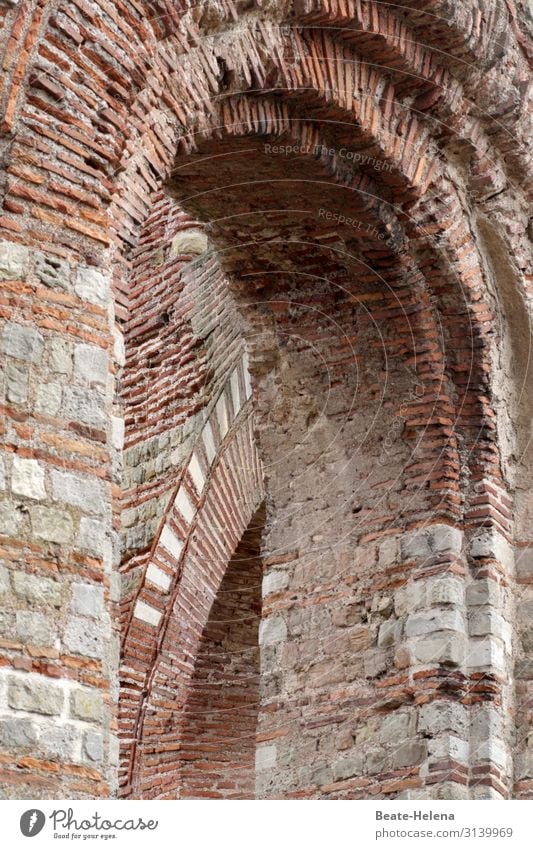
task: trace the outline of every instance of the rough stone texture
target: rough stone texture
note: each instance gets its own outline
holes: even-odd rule
[[[0,50],[2,55],[0,245],[2,444],[0,519],[2,618],[0,717],[4,796],[61,797],[405,799],[532,798],[533,583],[530,313],[533,292],[529,267],[527,191],[530,187],[528,21],[525,3],[376,2],[253,4],[243,10],[221,0],[190,11],[159,2],[60,0],[49,15],[46,5],[0,0]]]

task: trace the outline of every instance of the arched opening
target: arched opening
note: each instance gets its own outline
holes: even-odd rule
[[[261,616],[261,585],[262,581],[261,536],[264,527],[265,509],[263,505],[255,514],[230,561],[213,605],[201,639],[187,701],[184,707],[181,733],[179,798],[253,798],[255,794],[255,765],[260,673],[258,633]]]

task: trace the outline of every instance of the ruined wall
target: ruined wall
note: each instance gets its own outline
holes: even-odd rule
[[[1,354],[4,359],[0,523],[1,571],[0,757],[2,792],[10,797],[158,797],[482,798],[531,797],[531,511],[529,313],[527,234],[529,51],[526,10],[510,0],[381,4],[370,1],[246,5],[208,2],[189,8],[168,0],[0,1],[2,207],[0,213]],[[221,628],[225,616],[248,623]]]

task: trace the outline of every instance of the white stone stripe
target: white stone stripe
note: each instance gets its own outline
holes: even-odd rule
[[[229,428],[228,415],[225,392],[223,392],[216,405],[216,414],[219,425],[219,431],[222,440],[225,436]]]
[[[241,407],[239,383],[239,371],[237,366],[231,374],[230,381],[231,392],[233,407],[234,414],[236,417]]]
[[[251,397],[252,393],[251,379],[250,379],[248,354],[246,352],[243,356],[243,372],[245,388],[245,398],[248,399]]]
[[[179,557],[183,548],[183,543],[173,532],[168,525],[165,525],[160,537],[159,542],[166,550],[168,552],[176,558],[180,558]]]
[[[150,563],[146,573],[146,579],[158,587],[165,592],[167,592],[170,586],[171,578],[168,574],[152,563]]]
[[[135,605],[134,614],[135,618],[139,619],[151,625],[156,626],[159,624],[162,615],[161,612],[147,604],[139,600]]]
[[[205,482],[205,477],[199,462],[197,454],[194,451],[189,462],[188,471],[190,476],[199,495],[202,493]]]
[[[209,464],[212,463],[216,455],[216,450],[212,428],[211,424],[208,420],[205,425],[203,430],[202,437],[204,444]]]
[[[180,487],[176,496],[174,503],[175,506],[185,520],[189,523],[191,522],[195,514],[195,510],[190,500],[186,491],[183,487]]]

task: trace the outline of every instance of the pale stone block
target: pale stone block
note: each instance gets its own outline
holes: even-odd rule
[[[175,558],[179,560],[183,547],[183,542],[176,536],[168,525],[165,525],[160,536],[159,543],[169,553]]]
[[[336,781],[345,780],[354,777],[362,775],[364,768],[364,754],[360,751],[356,751],[335,761],[332,766],[333,778]]]
[[[37,603],[38,605],[50,604],[55,607],[61,606],[62,600],[62,590],[63,586],[61,583],[48,578],[17,571],[13,575],[13,583],[15,594],[28,601]]]
[[[467,666],[472,669],[492,667],[502,671],[505,667],[505,656],[503,644],[498,640],[491,637],[479,640],[470,640],[466,658]]]
[[[216,449],[213,432],[210,421],[206,421],[202,434],[202,438],[205,448],[209,464],[212,463],[216,455]]]
[[[82,518],[80,522],[80,530],[77,542],[81,550],[84,550],[98,557],[105,557],[110,547],[110,543],[107,536],[107,527],[105,523],[91,518]]]
[[[402,622],[397,620],[390,619],[383,622],[380,626],[378,636],[378,646],[383,647],[388,647],[394,644],[400,639],[402,631]]]
[[[71,695],[70,709],[71,716],[79,720],[98,722],[103,718],[103,698],[101,693],[94,689],[84,688],[74,689]]]
[[[241,407],[241,403],[239,385],[239,371],[237,367],[233,371],[230,377],[230,386],[234,415],[237,415]]]
[[[44,340],[42,336],[34,327],[22,325],[14,323],[6,323],[3,328],[2,334],[1,351],[8,356],[35,364],[40,363],[44,349]]]
[[[469,632],[471,636],[483,636],[487,635],[497,637],[502,640],[509,652],[511,650],[512,632],[511,625],[504,620],[502,616],[489,608],[490,609],[477,609],[472,612],[469,617]]]
[[[104,430],[106,425],[105,404],[105,398],[101,391],[95,388],[89,389],[78,387],[69,386],[64,388],[64,413],[65,417],[99,429]]]
[[[197,493],[201,496],[205,483],[205,477],[200,464],[197,454],[193,452],[188,467],[188,472],[194,484]]]
[[[428,580],[427,585],[427,602],[428,606],[445,604],[456,605],[463,605],[465,592],[463,582],[451,576],[444,576]]]
[[[39,646],[52,646],[56,635],[55,628],[49,618],[38,611],[20,610],[16,612],[16,632],[19,639],[23,642]]]
[[[465,624],[463,616],[458,610],[452,609],[445,609],[443,610],[435,610],[424,613],[420,612],[409,616],[406,623],[405,632],[408,637],[431,633],[439,631],[449,630],[461,632],[465,632]]]
[[[199,255],[207,251],[209,246],[208,239],[205,233],[199,229],[192,228],[183,230],[177,233],[172,240],[170,253],[171,257],[175,257],[179,255]]]
[[[5,368],[5,374],[6,378],[5,385],[6,396],[8,401],[13,404],[18,405],[24,404],[28,399],[29,376],[30,372],[26,364],[21,364],[13,362],[8,362]]]
[[[73,367],[72,354],[72,346],[66,339],[55,338],[50,342],[49,357],[50,370],[59,374],[70,375]]]
[[[71,505],[85,512],[100,515],[106,511],[107,505],[102,483],[98,480],[66,471],[52,470],[51,475],[53,499]]]
[[[111,416],[111,441],[112,445],[117,451],[121,451],[124,447],[125,427],[124,419],[121,417]]]
[[[287,627],[284,619],[278,615],[261,621],[259,627],[259,644],[264,646],[269,645],[285,640],[287,635]]]
[[[503,745],[498,741],[492,739],[471,745],[471,756],[473,761],[490,761],[505,769],[509,759],[508,753]]]
[[[421,663],[426,665],[433,664],[444,664],[455,666],[462,664],[464,656],[465,641],[463,635],[455,634],[452,635],[448,632],[441,632],[430,637],[426,637],[415,640],[412,649],[414,657]]]
[[[68,512],[52,507],[36,506],[30,508],[30,514],[33,537],[37,539],[60,544],[65,544],[72,540],[74,525],[73,521]]]
[[[413,735],[415,729],[416,719],[414,713],[408,713],[396,711],[388,716],[383,720],[379,729],[378,738],[380,743],[385,744],[396,744],[401,740],[408,738]]]
[[[84,344],[77,344],[74,349],[74,376],[79,379],[87,383],[91,383],[96,382],[106,384],[109,370],[109,357],[108,352],[96,345]]]
[[[432,735],[449,731],[464,737],[467,732],[469,723],[468,710],[465,706],[459,703],[446,700],[435,701],[421,707],[419,711],[418,730],[423,733],[428,733]]]
[[[91,267],[78,267],[74,287],[76,294],[81,298],[99,306],[106,306],[110,300],[110,282],[108,277],[96,269]]]
[[[491,605],[498,608],[502,602],[502,590],[500,586],[496,581],[486,578],[473,581],[466,589],[466,601],[469,606]]]
[[[93,732],[88,732],[84,735],[83,746],[84,755],[87,759],[96,763],[102,761],[104,753],[103,736],[101,733]]]
[[[248,400],[252,395],[252,389],[250,373],[249,368],[249,361],[248,354],[246,351],[243,356],[242,364],[243,366],[243,373],[245,388],[245,399]]]
[[[27,248],[21,245],[0,239],[0,280],[25,280],[28,271],[29,253]],[[9,0],[10,5],[16,5],[16,2]]]
[[[0,596],[10,591],[10,571],[5,567],[0,564]]]
[[[104,590],[102,586],[90,584],[74,584],[72,587],[72,601],[71,605],[74,612],[84,616],[100,619],[104,612]]]
[[[256,772],[274,768],[276,766],[277,758],[276,745],[270,745],[264,746],[258,746],[256,750],[255,763]]]
[[[50,682],[38,675],[30,675],[11,678],[9,683],[8,698],[8,704],[12,709],[47,715],[59,715],[62,710],[64,699],[64,692],[59,684]]]
[[[77,654],[87,657],[102,658],[105,648],[104,634],[101,627],[97,627],[95,622],[88,622],[87,618],[80,618],[76,617],[69,620],[65,629],[63,637],[63,642],[68,651]]]
[[[79,729],[74,725],[67,725],[54,725],[47,726],[41,730],[41,747],[48,758],[57,758],[63,761],[72,761],[74,758],[75,751],[80,735]]]
[[[287,572],[279,570],[275,570],[270,572],[263,577],[262,588],[262,594],[264,598],[271,593],[280,592],[288,586],[289,582],[289,576]]]
[[[453,527],[442,524],[429,526],[429,540],[430,548],[435,552],[440,553],[451,552],[457,554],[461,552],[463,540],[463,532]]]
[[[215,411],[219,427],[220,439],[223,440],[229,428],[228,413],[225,394],[223,392],[216,404]]]
[[[503,564],[507,569],[512,570],[514,566],[514,552],[512,547],[503,536],[494,530],[484,530],[470,540],[470,553],[472,557],[477,558],[481,557],[494,559]]]
[[[134,616],[150,625],[157,627],[160,621],[162,615],[160,611],[143,602],[138,600],[134,609]]]
[[[14,494],[37,500],[46,499],[45,478],[44,470],[37,460],[23,458],[16,455],[13,458],[12,483],[12,489]]]
[[[399,744],[392,752],[392,764],[395,769],[401,769],[423,763],[427,757],[427,746],[425,742],[420,740],[408,740]]]
[[[0,505],[0,535],[11,537],[16,536],[22,519],[21,515],[14,504],[7,502],[2,502]]]
[[[168,592],[171,582],[171,577],[165,572],[154,564],[150,563],[148,566],[146,573],[146,580],[155,585],[164,592]]]
[[[186,522],[190,524],[194,518],[195,510],[186,491],[183,486],[181,486],[175,498],[174,505]]]
[[[443,734],[432,737],[428,741],[428,754],[434,761],[451,759],[461,763],[467,764],[469,759],[470,749],[469,742],[452,734]]]
[[[49,382],[48,383],[40,384],[37,389],[35,407],[37,412],[41,415],[53,417],[57,416],[60,411],[62,400],[62,387],[59,383]]]
[[[0,720],[0,745],[12,751],[14,747],[21,748],[29,748],[34,749],[37,743],[39,735],[38,726],[31,720],[27,718],[18,717],[16,718],[6,718]]]

